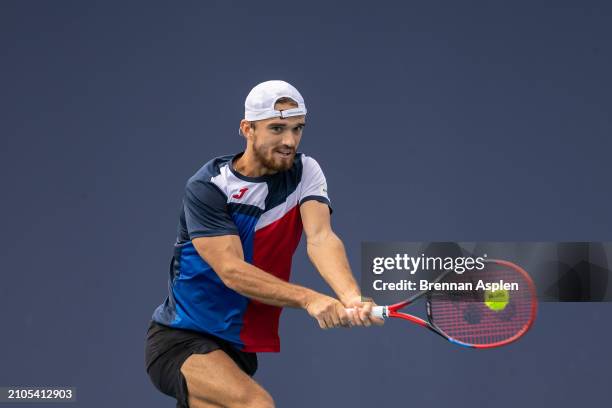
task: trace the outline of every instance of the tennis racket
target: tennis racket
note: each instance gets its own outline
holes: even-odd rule
[[[485,260],[483,270],[473,270],[458,274],[453,271],[447,271],[438,276],[432,283],[470,283],[473,289],[466,291],[432,290],[419,292],[407,300],[391,305],[373,307],[372,315],[383,319],[394,318],[406,320],[428,329],[457,345],[482,349],[504,346],[517,340],[527,332],[535,320],[537,309],[537,300],[535,286],[531,278],[526,271],[514,263],[502,260]],[[426,299],[427,320],[399,311],[422,297]],[[498,282],[502,280],[507,283],[518,283],[517,290],[475,290],[478,280],[485,282]],[[346,311],[352,312],[353,308]]]

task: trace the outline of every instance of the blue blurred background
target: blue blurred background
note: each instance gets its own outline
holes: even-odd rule
[[[185,180],[210,158],[240,151],[244,143],[237,133],[246,94],[257,82],[284,78],[302,91],[309,109],[308,124],[300,150],[318,159],[327,176],[335,229],[344,241],[357,276],[361,241],[611,241],[611,139],[612,5],[604,1],[328,2],[148,1],[5,1],[0,6],[0,103],[2,207],[0,309],[0,386],[77,386],[78,407],[140,406],[171,407],[175,402],[154,389],[144,372],[143,339],[151,312],[166,296],[166,278]],[[417,328],[391,321],[383,328],[323,331],[301,310],[285,310],[281,324],[282,353],[261,355],[257,380],[272,393],[279,407],[522,406],[600,406],[609,397],[610,303],[545,303],[534,328],[522,341],[503,349],[482,352],[457,348]],[[323,291],[329,291],[307,260],[302,245],[294,259],[293,281]]]

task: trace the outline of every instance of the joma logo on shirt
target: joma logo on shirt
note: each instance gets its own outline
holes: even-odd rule
[[[246,187],[239,189],[239,193],[232,195],[233,198],[237,199],[241,199],[248,190],[248,188]]]

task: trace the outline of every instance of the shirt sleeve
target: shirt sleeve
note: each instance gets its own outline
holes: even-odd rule
[[[187,184],[183,201],[185,217],[185,221],[189,238],[205,237],[225,235],[238,235],[238,230],[233,220],[228,211],[226,196],[220,189],[211,182],[194,181]]]
[[[331,202],[328,195],[326,179],[317,161],[309,156],[303,156],[302,184],[299,201],[300,205],[309,200],[315,200],[327,204],[332,212]]]

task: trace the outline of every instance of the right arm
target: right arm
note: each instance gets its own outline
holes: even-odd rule
[[[193,244],[199,254],[215,271],[226,286],[245,296],[270,305],[281,307],[285,306],[305,309],[311,316],[317,320],[322,329],[348,325],[349,319],[342,304],[338,300],[304,287],[286,282],[255,266],[245,262],[240,239],[238,235],[222,235],[211,237],[200,237],[192,239]]]

